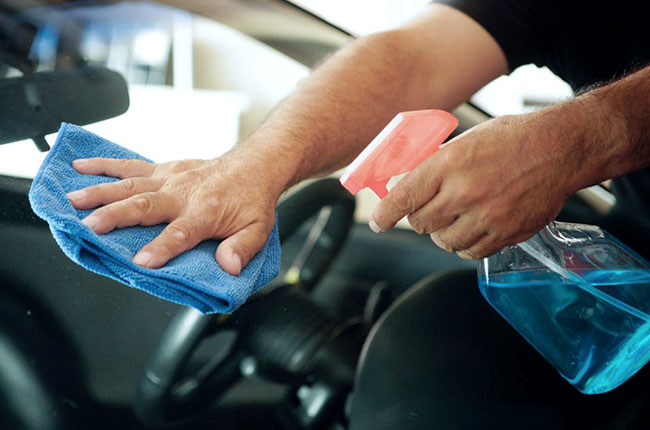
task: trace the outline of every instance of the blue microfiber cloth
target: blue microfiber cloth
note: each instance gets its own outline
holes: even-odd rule
[[[34,180],[29,193],[30,203],[35,213],[49,223],[54,238],[66,255],[84,268],[170,301],[194,307],[205,313],[228,313],[240,306],[252,294],[277,276],[280,264],[280,245],[276,224],[265,246],[236,277],[224,272],[214,259],[218,241],[208,240],[168,262],[164,267],[156,269],[142,268],[131,261],[135,254],[162,231],[165,225],[129,227],[115,230],[107,234],[98,235],[79,221],[93,211],[75,209],[65,195],[69,192],[93,185],[118,180],[110,177],[80,174],[71,166],[74,159],[96,157],[149,160],[131,151],[95,135],[77,126],[63,123],[61,127],[55,144],[47,156]]]

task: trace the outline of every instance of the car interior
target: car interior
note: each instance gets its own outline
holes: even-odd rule
[[[33,214],[27,198],[30,184],[62,121],[74,123],[160,162],[186,158],[212,158],[224,153],[240,139],[251,133],[277,104],[329,54],[354,39],[356,35],[291,2],[278,0],[164,1],[130,1],[0,0],[0,285],[0,429],[142,429],[146,428],[299,429],[370,429],[383,401],[366,382],[388,373],[383,333],[390,332],[403,313],[424,312],[413,301],[434,283],[450,288],[457,282],[475,282],[476,264],[433,247],[429,238],[413,232],[405,221],[379,237],[366,226],[370,211],[378,199],[365,189],[356,199],[341,187],[336,176],[301,183],[284,195],[277,209],[282,250],[282,273],[231,315],[204,315],[86,271],[69,260],[57,246],[46,223]],[[454,111],[460,122],[455,135],[489,118],[487,112],[468,102]],[[611,194],[599,186],[583,192],[581,205],[600,213],[612,207]],[[401,342],[408,348],[408,330]],[[404,363],[415,368],[427,363]],[[406,404],[403,419],[410,420]]]

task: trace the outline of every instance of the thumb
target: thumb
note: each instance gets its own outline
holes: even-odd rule
[[[248,226],[222,241],[219,245],[216,252],[216,260],[223,270],[234,276],[238,276],[251,259],[264,247],[270,233],[270,228],[260,223],[255,223]]]

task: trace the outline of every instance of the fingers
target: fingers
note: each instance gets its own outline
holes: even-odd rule
[[[84,210],[95,208],[82,222],[98,234],[108,233],[115,229],[137,225],[147,226],[164,223],[170,223],[164,230],[133,257],[133,262],[144,267],[157,268],[206,239],[227,237],[218,248],[214,259],[229,273],[236,276],[263,247],[273,226],[273,196],[267,197],[264,192],[266,184],[241,184],[242,175],[235,175],[235,180],[228,184],[232,193],[221,193],[222,186],[228,178],[223,178],[217,165],[209,161],[189,160],[156,165],[139,160],[128,160],[104,158],[77,159],[72,164],[79,173],[118,177],[120,181],[88,187],[71,193],[67,196],[76,208]],[[254,214],[262,206],[271,208],[271,217],[259,217]],[[232,191],[233,182],[237,189]]]
[[[124,200],[135,195],[158,190],[163,183],[162,179],[144,178],[129,178],[115,182],[101,184],[74,191],[66,195],[76,209],[86,210],[116,202],[117,201]]]
[[[248,226],[222,241],[216,251],[216,260],[223,270],[234,276],[238,276],[243,269],[249,262],[264,246],[271,231],[272,225],[268,226],[261,223],[255,223]]]
[[[436,170],[435,160],[432,156],[420,166],[400,180],[391,190],[386,197],[377,204],[371,216],[370,226],[373,231],[378,232],[387,230],[391,228],[401,219],[405,216],[415,212],[435,196],[438,191],[440,185],[441,177]]]
[[[182,217],[169,224],[160,235],[140,250],[133,259],[134,263],[147,268],[160,268],[173,258],[194,247],[202,241],[210,237],[210,232],[208,228],[197,223],[190,217]],[[270,229],[259,222],[248,226],[222,241],[217,249],[215,257],[217,262],[223,270],[234,276],[238,276],[251,259],[263,248],[270,233]]]
[[[155,169],[155,165],[141,160],[132,160],[118,159],[95,157],[97,158],[79,159],[73,161],[73,166],[78,172],[83,174],[102,175],[120,178],[121,179],[139,176],[151,176]]]
[[[472,215],[467,214],[461,216],[449,226],[435,231],[430,234],[432,241],[441,248],[449,252],[463,251],[471,247],[481,239],[486,234],[486,230],[478,220]]]
[[[501,249],[507,244],[503,243],[498,243],[495,239],[492,234],[487,233],[469,248],[465,250],[457,252],[457,254],[460,258],[468,260],[474,260],[488,257]]]
[[[445,196],[444,190],[441,190],[435,197],[419,209],[407,216],[409,223],[418,234],[428,234],[449,226],[459,218],[458,212],[455,207],[455,202]]]
[[[153,240],[139,251],[133,259],[133,262],[141,266],[149,268],[155,268],[162,267],[170,260],[184,252],[194,247],[209,236],[208,229],[189,217],[181,217],[172,222]]]
[[[147,193],[139,194],[130,198],[110,204],[94,211],[87,217],[82,220],[83,223],[92,229],[98,234],[104,234],[109,232],[116,228],[120,228],[137,225],[142,225],[147,226],[167,222],[177,217],[179,210],[178,205],[176,200],[160,192],[149,192]]]

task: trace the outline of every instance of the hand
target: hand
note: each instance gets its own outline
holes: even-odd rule
[[[408,220],[417,233],[430,233],[433,243],[446,250],[457,253],[461,258],[476,259],[488,256],[508,245],[526,240],[555,218],[567,197],[577,189],[573,176],[583,161],[583,153],[575,148],[576,141],[570,133],[557,125],[561,120],[554,114],[542,111],[531,114],[498,118],[479,125],[451,141],[400,181],[376,207],[371,217],[371,228],[377,232],[391,228],[403,217],[408,215]]]
[[[229,274],[236,276],[263,247],[274,225],[274,208],[281,190],[273,190],[271,178],[265,176],[263,167],[253,165],[251,158],[232,152],[216,160],[190,160],[158,164],[141,161],[100,158],[77,160],[72,164],[79,173],[117,177],[120,181],[88,187],[68,194],[71,203],[78,209],[98,208],[81,221],[100,235],[118,228],[137,225],[147,226],[162,223],[169,223],[159,236],[141,249],[132,260],[137,264],[149,268],[159,268],[176,256],[192,248],[205,239],[223,239],[216,252],[216,261]]]

